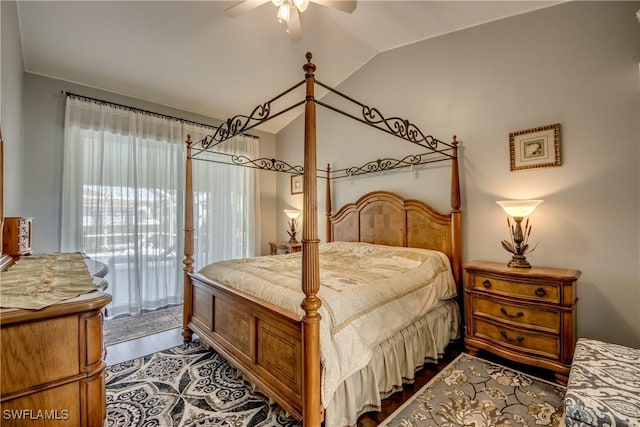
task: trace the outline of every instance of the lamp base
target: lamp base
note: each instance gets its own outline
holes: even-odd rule
[[[532,268],[531,264],[527,261],[525,256],[521,255],[513,255],[512,259],[508,262],[507,266],[509,267],[518,268]]]

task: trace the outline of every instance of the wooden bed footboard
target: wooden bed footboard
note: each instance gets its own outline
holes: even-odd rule
[[[302,323],[297,315],[211,280],[199,274],[189,274],[191,283],[191,306],[192,312],[188,320],[188,328],[199,336],[201,341],[215,350],[242,372],[246,379],[274,400],[286,411],[297,419],[302,420],[302,368],[303,360],[302,337]]]

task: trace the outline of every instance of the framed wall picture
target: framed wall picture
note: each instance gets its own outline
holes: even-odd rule
[[[509,133],[510,147],[511,171],[521,170],[544,167],[557,166],[561,166],[560,143],[560,124],[554,124],[545,126]]]
[[[303,175],[292,175],[291,178],[291,195],[298,194],[302,194],[303,192]]]

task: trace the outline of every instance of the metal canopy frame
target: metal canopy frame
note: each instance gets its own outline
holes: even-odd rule
[[[353,111],[346,111],[336,106],[317,99],[312,100],[315,104],[423,148],[428,151],[408,155],[400,159],[390,158],[381,158],[369,161],[361,165],[331,170],[329,165],[324,169],[318,169],[318,178],[330,180],[408,168],[412,171],[419,166],[454,159],[458,154],[454,148],[457,143],[455,134],[450,144],[423,132],[419,127],[407,120],[399,117],[385,117],[379,109],[360,102],[321,82],[314,78],[313,83],[346,101]],[[237,115],[229,118],[217,128],[216,132],[192,144],[191,159],[298,175],[304,174],[304,168],[300,165],[294,165],[279,159],[262,157],[254,159],[241,155],[231,154],[216,150],[216,147],[237,136],[245,134],[256,127],[305,104],[306,99],[294,102],[275,111],[273,105],[304,84],[306,80],[302,80],[268,101],[255,107],[249,115]],[[204,158],[203,153],[209,153],[221,156],[227,160]]]

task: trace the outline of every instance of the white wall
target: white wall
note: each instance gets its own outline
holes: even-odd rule
[[[24,165],[21,178],[25,195],[21,215],[34,217],[32,242],[35,253],[60,251],[61,202],[64,129],[65,97],[61,92],[62,90],[190,120],[214,125],[220,123],[214,119],[156,104],[63,81],[28,73],[24,73]],[[270,172],[260,172],[262,223],[262,254],[269,253],[268,240],[275,240],[275,219],[274,215],[275,203],[275,177]],[[260,155],[270,158],[275,155],[275,135],[256,131],[256,135],[260,136]]]
[[[8,217],[21,215],[23,200],[22,171],[22,139],[23,131],[22,108],[23,68],[21,45],[18,25],[16,1],[0,1],[0,8],[1,27],[0,36],[0,61],[2,65],[0,75],[0,123],[2,127],[2,136],[4,143],[4,215]]]
[[[535,265],[581,269],[582,273],[578,288],[578,335],[640,347],[639,180],[640,105],[639,100],[640,24],[635,16],[640,2],[571,2],[479,26],[381,53],[337,88],[370,106],[379,107],[386,116],[403,116],[442,140],[449,141],[454,133],[461,139],[464,260],[508,261],[511,256],[500,247],[500,240],[508,238],[505,217],[495,200],[539,197],[545,201],[531,217],[533,227],[531,242],[540,244],[527,258]],[[395,138],[380,138],[371,130],[318,107],[318,166],[323,168],[329,160],[334,168],[354,165],[388,155],[404,144]],[[334,209],[369,191],[383,189],[431,202],[438,209],[448,210],[449,168],[443,165],[416,172],[334,182]],[[562,167],[510,172],[509,132],[551,124],[561,123]],[[302,125],[300,119],[278,134],[278,157],[294,163],[302,161]],[[278,178],[278,210],[293,206],[301,208],[302,196],[290,196],[288,178]],[[324,189],[319,186],[320,238],[324,239]],[[330,65],[315,57],[318,80]],[[278,235],[284,235],[285,218],[278,220]]]

